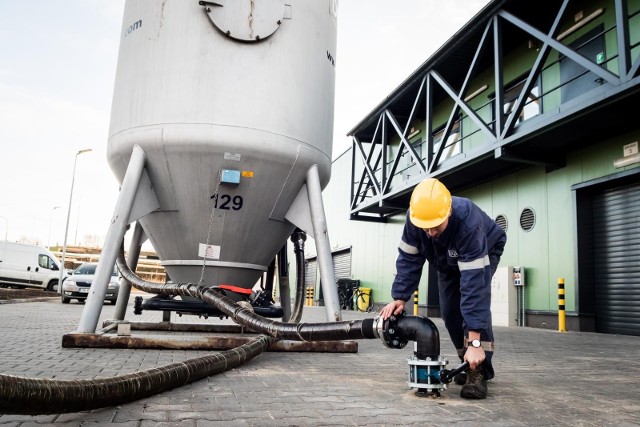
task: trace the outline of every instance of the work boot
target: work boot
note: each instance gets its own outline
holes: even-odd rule
[[[466,384],[467,380],[467,374],[466,372],[462,372],[454,376],[453,380],[455,384],[462,386],[462,385]]]
[[[463,386],[461,390],[461,397],[465,398],[474,399],[482,399],[486,398],[487,394],[487,386],[486,382],[482,368],[475,369],[468,369],[467,382]]]

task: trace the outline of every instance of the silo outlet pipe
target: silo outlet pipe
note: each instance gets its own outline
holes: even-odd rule
[[[296,263],[296,292],[293,311],[289,317],[288,322],[291,323],[298,323],[301,318],[304,304],[305,294],[304,284],[305,282],[305,271],[304,267],[305,263],[304,254],[304,246],[306,239],[306,233],[297,228],[292,234],[290,239],[293,244]],[[281,303],[283,300],[281,295],[281,297]]]
[[[191,283],[170,283],[162,284],[144,281],[129,269],[124,259],[124,252],[117,259],[118,268],[125,279],[131,282],[137,288],[148,293],[192,296],[212,305],[241,325],[274,338],[301,341],[347,340],[369,338],[381,338],[389,348],[403,348],[409,340],[417,341],[416,357],[423,359],[429,357],[438,358],[440,353],[439,342],[439,333],[434,323],[428,318],[417,316],[393,316],[384,321],[379,317],[337,322],[292,324],[264,318],[252,312],[250,308],[239,305],[231,299],[224,295],[224,291]],[[304,295],[298,294],[296,301],[301,300]]]
[[[238,304],[224,294],[225,291],[197,284],[187,283],[159,283],[149,282],[142,279],[129,269],[125,261],[123,251],[117,259],[118,268],[123,277],[138,289],[148,293],[185,296],[197,298],[216,308],[239,324],[247,327],[251,330],[264,334],[276,339],[285,339],[301,341],[349,340],[353,339],[374,338],[380,335],[374,331],[374,318],[337,322],[296,324],[267,319],[253,312],[250,307],[243,306]],[[298,315],[297,307],[293,313]]]

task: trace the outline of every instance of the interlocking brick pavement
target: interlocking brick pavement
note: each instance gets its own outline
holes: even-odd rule
[[[486,425],[499,426],[640,426],[640,366],[636,361],[640,348],[640,337],[574,332],[561,333],[542,329],[496,327],[495,379],[489,382],[489,396],[486,400],[470,401],[459,397],[460,386],[451,384],[440,398],[419,398],[407,386],[407,358],[411,356],[412,344],[401,350],[387,349],[378,339],[360,341],[358,353],[341,354],[321,353],[285,353],[267,352],[238,368],[137,402],[81,413],[34,416],[0,414],[1,426],[64,425],[178,426],[317,426],[324,425],[381,426],[385,425],[456,426]],[[0,305],[0,372],[14,375],[53,378],[90,378],[124,374],[205,355],[207,351],[101,349],[65,349],[61,347],[62,335],[76,329],[84,305],[74,303],[63,305],[57,300]],[[442,353],[455,367],[457,359],[441,319],[433,319],[440,331]],[[325,321],[323,307],[305,307],[304,321]],[[161,321],[161,313],[149,312],[134,317],[131,307],[126,315],[130,321]],[[173,317],[175,322],[221,322],[217,319],[199,319],[194,316]],[[361,318],[372,314],[344,311],[344,319]],[[105,304],[101,319],[108,319],[114,308]]]

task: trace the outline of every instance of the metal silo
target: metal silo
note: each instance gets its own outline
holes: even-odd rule
[[[109,245],[120,240],[127,223],[138,220],[173,282],[201,282],[213,285],[226,284],[245,289],[252,288],[297,225],[319,239],[326,269],[331,270],[324,213],[308,207],[317,201],[330,176],[333,123],[336,35],[336,0],[230,0],[204,1],[188,0],[128,0],[125,7],[108,142],[108,161],[123,187],[102,256],[108,258]],[[127,174],[135,175],[135,150],[141,151],[140,181],[134,184],[130,203],[122,200]],[[127,216],[125,223],[114,228],[117,216]],[[322,281],[333,280],[333,271],[325,271]],[[120,206],[129,203],[130,212],[123,213]]]

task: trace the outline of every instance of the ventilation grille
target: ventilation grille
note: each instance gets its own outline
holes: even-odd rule
[[[520,224],[522,229],[527,232],[533,229],[535,225],[535,213],[533,209],[526,207],[522,212],[520,216]]]
[[[499,214],[495,219],[495,221],[500,228],[501,228],[506,232],[508,228],[508,223],[507,219],[505,215]]]

